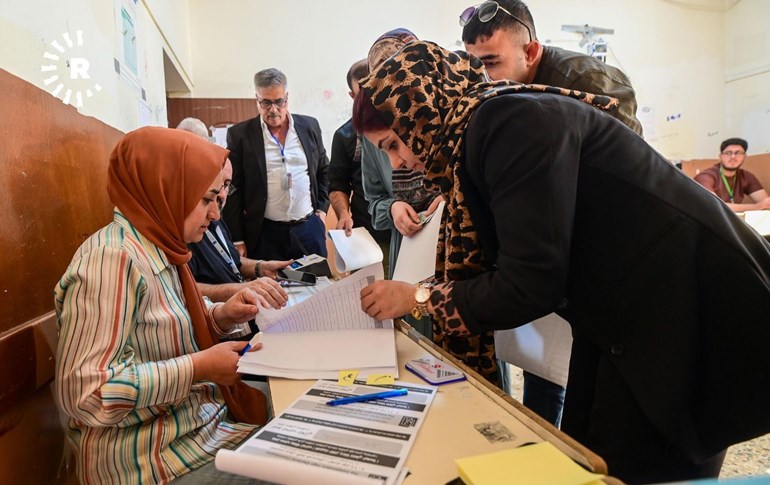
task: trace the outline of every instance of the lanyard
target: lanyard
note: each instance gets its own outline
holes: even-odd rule
[[[206,230],[206,235],[212,244],[226,263],[228,263],[233,272],[238,278],[242,282],[243,280],[240,272],[235,264],[233,259],[229,251],[224,248],[218,239],[212,234],[210,230]],[[217,232],[217,236],[223,240],[224,240],[220,227],[215,228]]]
[[[288,170],[286,163],[285,152],[285,147],[280,143],[278,139],[273,133],[268,130],[270,135],[279,147],[281,155],[283,165],[285,173],[285,178],[282,182],[283,189],[292,189],[292,174]]]
[[[282,161],[284,163],[286,162],[285,157],[285,149],[278,139],[273,133],[268,130],[268,131],[273,139],[279,147],[281,155]]]
[[[733,187],[730,186],[725,175],[722,167],[720,167],[720,172],[723,183],[728,193],[731,203],[734,203],[734,192],[737,187],[738,176],[738,172],[736,171]]]

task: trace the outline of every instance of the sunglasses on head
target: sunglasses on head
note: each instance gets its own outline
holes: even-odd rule
[[[528,33],[529,41],[532,42],[532,35],[530,27],[523,21],[501,6],[495,1],[490,0],[467,8],[463,11],[459,17],[459,23],[462,28],[470,22],[474,15],[477,15],[480,22],[485,23],[491,21],[496,15],[498,11],[502,11],[516,21],[525,27]]]

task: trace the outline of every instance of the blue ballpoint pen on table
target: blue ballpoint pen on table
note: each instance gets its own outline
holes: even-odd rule
[[[335,399],[327,402],[326,404],[332,406],[342,405],[352,403],[364,402],[374,400],[407,395],[409,391],[405,388],[400,388],[376,393],[353,396]]]

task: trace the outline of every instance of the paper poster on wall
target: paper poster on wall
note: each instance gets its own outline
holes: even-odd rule
[[[139,40],[136,28],[136,3],[132,0],[114,0],[115,24],[116,28],[115,55],[115,69],[125,83],[137,91],[143,97],[141,81],[138,76],[138,68],[140,64],[139,53]]]

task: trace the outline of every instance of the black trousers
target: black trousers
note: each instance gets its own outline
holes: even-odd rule
[[[668,482],[718,477],[725,456],[726,450],[704,462],[696,463],[671,444],[655,427],[642,411],[634,397],[617,370],[594,343],[581,335],[579,331],[573,331],[574,338],[569,379],[566,395],[561,430],[602,457],[607,462],[609,474],[629,484],[642,484]]]
[[[279,260],[298,259],[305,255],[316,254],[327,258],[326,242],[325,244],[326,230],[324,224],[316,214],[312,214],[304,221],[296,223],[277,222],[264,218],[258,245],[258,258],[265,260]]]

